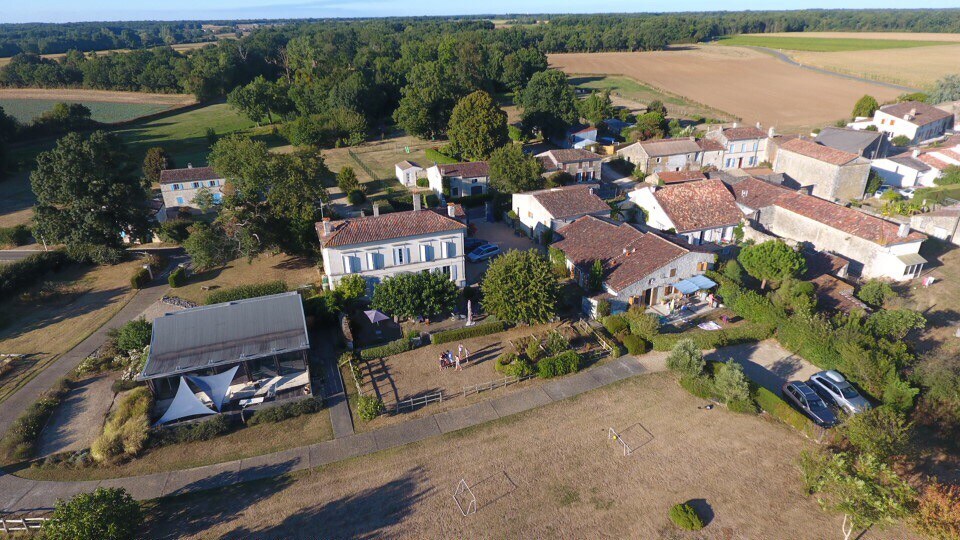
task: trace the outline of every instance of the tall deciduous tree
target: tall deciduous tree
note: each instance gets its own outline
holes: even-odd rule
[[[548,260],[535,250],[520,251],[511,250],[491,262],[481,284],[483,296],[482,304],[486,311],[505,321],[523,323],[540,323],[549,321],[555,316],[558,291],[557,279]]]
[[[259,125],[265,118],[271,125],[274,121],[274,115],[282,115],[292,110],[292,104],[287,97],[287,88],[282,84],[269,81],[262,76],[257,76],[248,85],[235,87],[227,96],[228,103],[237,110]]]
[[[124,231],[136,238],[144,237],[148,230],[147,189],[134,173],[125,144],[117,136],[98,130],[88,137],[74,132],[60,139],[54,149],[41,153],[37,158],[37,167],[31,175],[31,185],[37,200],[35,211],[35,233],[52,243],[63,243],[77,253],[93,253],[92,248],[120,249],[122,243],[120,233]]]
[[[863,95],[856,103],[852,112],[852,116],[855,118],[860,117],[872,117],[879,107],[877,100],[873,97],[869,95]]]
[[[172,158],[163,147],[153,147],[147,150],[142,167],[145,179],[151,184],[159,183],[161,171],[175,167]]]
[[[780,281],[786,278],[795,277],[804,271],[806,264],[802,254],[796,251],[780,240],[772,240],[746,247],[739,253],[738,260],[748,273],[755,278],[762,280],[761,288],[765,288],[767,281]]]
[[[462,98],[453,109],[448,130],[448,136],[455,152],[467,160],[483,160],[488,158],[493,150],[502,146],[508,142],[507,123],[507,116],[488,93],[479,90]]]
[[[372,304],[375,308],[396,316],[405,317],[424,316],[428,317],[447,314],[455,307],[459,292],[457,287],[444,272],[419,272],[400,274],[385,279],[375,287]]]
[[[534,74],[547,69],[548,65],[546,55],[538,49],[531,47],[527,47],[506,55],[503,60],[503,70],[501,78],[501,82],[514,92],[518,92],[524,88]]]
[[[501,147],[493,151],[489,159],[490,179],[491,186],[503,193],[516,193],[533,190],[540,189],[544,186],[544,180],[542,176],[542,165],[535,157],[524,153],[520,145],[510,144]]]
[[[425,138],[432,138],[446,131],[453,108],[460,97],[466,92],[439,62],[425,62],[414,67],[408,78],[408,84],[401,89],[402,97],[393,118],[408,133]]]
[[[574,92],[563,72],[555,70],[546,70],[534,74],[520,96],[519,103],[522,110],[522,120],[524,125],[528,130],[537,129],[547,138],[555,138],[564,136],[567,129],[579,119]]]
[[[611,117],[613,113],[613,108],[609,89],[605,89],[601,92],[593,92],[591,95],[577,103],[580,116],[585,119],[593,126],[598,126],[603,120]]]

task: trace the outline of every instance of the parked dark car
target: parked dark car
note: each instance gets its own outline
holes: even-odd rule
[[[804,382],[796,381],[787,383],[781,388],[784,398],[802,411],[818,425],[822,427],[831,427],[837,424],[838,420],[834,412],[813,389]]]
[[[466,238],[464,241],[464,248],[466,253],[469,253],[481,246],[488,244],[489,242],[486,240],[478,238]]]

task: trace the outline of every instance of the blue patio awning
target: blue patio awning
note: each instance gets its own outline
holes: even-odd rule
[[[674,288],[683,294],[690,294],[700,290],[700,287],[691,281],[689,280],[683,280],[673,285]]]
[[[697,275],[686,280],[692,282],[696,285],[702,290],[711,288],[717,286],[717,283],[708,278],[703,275]]]

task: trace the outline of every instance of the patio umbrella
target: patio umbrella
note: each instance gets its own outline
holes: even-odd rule
[[[371,323],[378,324],[383,321],[391,319],[389,317],[378,310],[367,310],[363,312],[367,316]]]

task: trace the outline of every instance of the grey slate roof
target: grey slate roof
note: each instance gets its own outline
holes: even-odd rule
[[[140,378],[149,379],[184,373],[226,364],[284,353],[308,349],[309,344],[301,298],[297,291],[187,309],[171,313],[156,319],[153,324],[153,335],[148,359]]]
[[[911,152],[898,155],[887,158],[888,160],[903,166],[909,167],[920,172],[926,172],[932,169],[931,167],[922,161],[912,156]]]
[[[815,139],[817,143],[832,148],[856,154],[863,155],[866,148],[876,145],[882,134],[878,132],[863,130],[857,130],[833,127],[825,127],[820,132]]]

